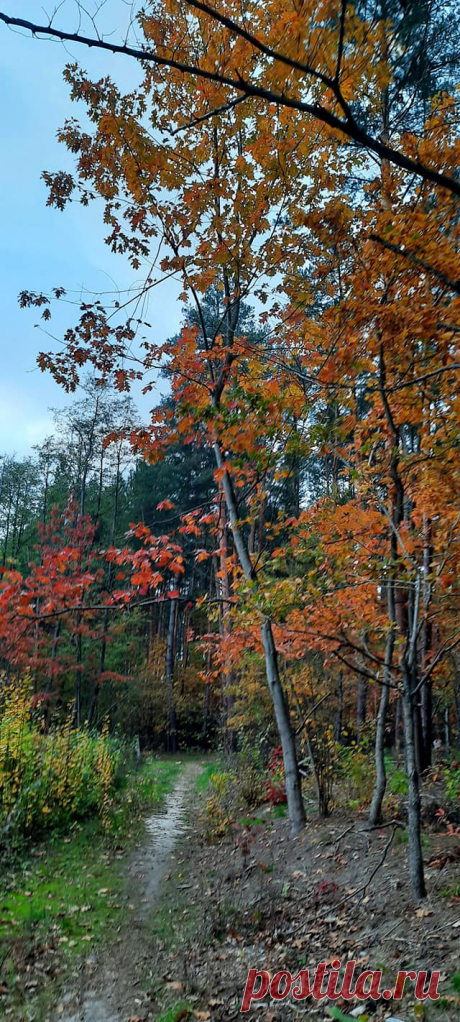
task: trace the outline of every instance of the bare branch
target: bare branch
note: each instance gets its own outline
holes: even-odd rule
[[[191,129],[215,116],[225,113],[232,109],[247,99],[247,95],[243,95],[221,106],[209,111],[205,114],[195,119],[180,126],[171,132],[171,136],[174,136],[183,131],[189,129]]]

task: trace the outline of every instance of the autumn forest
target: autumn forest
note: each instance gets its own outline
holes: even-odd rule
[[[104,35],[97,10],[67,24],[58,7],[50,20],[27,21],[11,11],[0,12],[0,30],[32,33],[44,60],[50,38],[77,47],[79,61],[67,63],[60,87],[72,96],[73,116],[55,128],[75,170],[44,170],[48,205],[67,215],[68,205],[97,206],[111,252],[128,265],[137,283],[126,296],[97,294],[70,302],[66,280],[54,280],[44,293],[25,279],[19,305],[42,326],[37,364],[72,398],[54,414],[54,432],[22,459],[5,453],[0,466],[0,847],[7,861],[55,834],[54,841],[95,819],[113,846],[115,817],[136,801],[125,829],[140,825],[151,791],[138,803],[131,791],[185,759],[186,774],[202,763],[202,824],[208,849],[237,838],[246,870],[262,812],[272,813],[285,848],[300,848],[314,827],[363,828],[400,865],[408,908],[417,926],[435,897],[432,879],[438,867],[451,872],[442,911],[454,911],[460,895],[460,396],[460,137],[458,21],[454,4],[426,0],[243,1],[159,0],[127,7],[126,24]],[[165,339],[156,332],[156,304],[169,277],[180,284],[181,329]],[[233,1018],[229,1005],[197,1011],[192,1005],[137,1018]],[[113,73],[94,79],[85,72],[86,47],[112,55]],[[120,60],[140,63],[142,83],[128,94],[116,83]],[[54,1019],[50,1006],[33,1016],[19,999],[10,1017]],[[437,1018],[456,1019],[453,995]],[[242,825],[243,804],[259,822]],[[406,961],[418,959],[420,933]]]

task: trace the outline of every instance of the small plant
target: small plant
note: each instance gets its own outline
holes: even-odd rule
[[[339,746],[337,771],[343,782],[349,808],[358,809],[364,804],[368,804],[372,796],[374,780],[374,770],[367,749],[367,742],[363,742],[359,747],[354,743],[346,747]]]
[[[238,793],[246,805],[251,808],[257,807],[266,801],[266,789],[265,776],[255,764],[247,764],[241,769],[239,769],[236,778],[236,784]]]
[[[408,791],[408,779],[404,770],[399,769],[395,769],[389,779],[388,786],[392,795],[406,795]]]
[[[281,746],[278,746],[271,754],[268,765],[268,776],[266,784],[266,790],[267,800],[274,806],[285,804],[287,800],[286,794],[283,759]]]
[[[231,823],[232,811],[232,795],[234,791],[235,775],[234,771],[225,771],[218,773],[212,773],[210,780],[211,793],[206,802],[206,834],[208,841],[212,842],[222,837],[227,831]]]
[[[439,808],[436,815],[443,826],[444,825],[446,828],[446,836],[450,837],[454,837],[460,839],[460,825],[455,827],[449,820],[444,809],[443,808]]]
[[[444,768],[443,775],[447,794],[450,801],[455,802],[460,802],[460,767],[454,763],[449,766]]]
[[[191,1017],[193,1014],[192,1008],[186,1002],[180,1002],[179,1004],[169,1009],[158,1018],[158,1022],[180,1022],[180,1020],[184,1020]]]
[[[233,823],[232,828],[234,836],[234,844],[240,850],[242,858],[243,868],[247,868],[253,842],[257,833],[261,829],[257,822],[258,821],[248,822],[241,821],[241,823]],[[254,824],[257,829],[254,831]]]

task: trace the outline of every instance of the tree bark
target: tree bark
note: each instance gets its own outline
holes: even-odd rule
[[[416,761],[415,737],[414,732],[414,715],[413,696],[411,690],[411,678],[409,672],[405,671],[403,693],[402,698],[408,786],[408,834],[409,838],[408,853],[408,864],[413,898],[417,901],[426,897],[426,891],[424,879],[423,861],[421,845],[420,796],[420,784]]]
[[[291,837],[300,832],[305,825],[305,814],[301,791],[301,780],[298,766],[295,742],[295,738],[291,724],[289,710],[286,698],[279,676],[277,656],[270,619],[265,617],[261,631],[265,655],[267,679],[274,707],[275,716],[282,747],[285,775],[285,782],[289,816]]]
[[[402,717],[402,700],[400,696],[397,697],[395,708],[394,737],[395,765],[398,769],[401,767],[402,757],[403,722]]]
[[[341,742],[343,722],[343,681],[342,672],[339,671],[337,687],[337,712],[334,727],[334,740],[337,742]]]
[[[177,724],[174,697],[173,683],[174,667],[174,641],[175,637],[178,602],[177,598],[170,598],[170,608],[168,630],[165,678],[166,686],[168,724],[167,730],[168,740],[168,752],[174,753],[177,752]]]
[[[261,634],[265,657],[266,676],[273,704],[275,717],[282,748],[285,773],[285,779],[291,837],[300,832],[305,825],[305,813],[301,790],[301,780],[296,753],[295,738],[291,723],[288,705],[279,675],[278,662],[271,623],[268,617],[264,617],[261,629]],[[229,472],[225,469],[222,478],[222,483],[236,552],[245,577],[257,587],[257,574],[252,564],[244,538],[238,524],[238,510],[232,482]],[[224,461],[218,442],[213,445],[217,466],[221,469],[225,468]]]
[[[424,607],[425,619],[423,627],[422,666],[423,672],[428,668],[432,646],[432,623],[428,614],[431,595],[430,576],[432,568],[432,524],[430,519],[425,518],[424,525],[423,573],[424,577]],[[433,729],[433,712],[432,685],[430,680],[424,682],[421,689],[421,729],[422,733],[421,766],[422,771],[429,769],[432,763]]]
[[[368,686],[367,679],[360,677],[358,684],[357,709],[356,716],[356,737],[357,745],[360,744],[362,729],[366,721]]]
[[[395,634],[392,626],[387,638],[385,657],[384,675],[376,726],[375,749],[375,757],[376,779],[369,815],[369,826],[375,826],[382,820],[382,804],[386,788],[386,772],[384,752],[385,748],[385,731],[387,711],[389,702],[391,670],[392,665]]]

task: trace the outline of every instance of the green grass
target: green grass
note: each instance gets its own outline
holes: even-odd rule
[[[185,1018],[184,1012],[190,1015],[192,1014],[192,1007],[186,1002],[181,1002],[170,1008],[159,1016],[157,1022],[175,1022],[179,1019]]]
[[[460,883],[452,885],[450,888],[443,889],[439,891],[440,897],[447,898],[451,898],[455,897],[456,898],[460,897]]]
[[[212,774],[219,772],[219,762],[211,762],[206,765],[200,774],[196,777],[196,790],[199,792],[204,792],[210,784]]]
[[[74,824],[67,836],[55,834],[34,849],[24,847],[20,856],[5,865],[0,882],[0,979],[14,994],[16,966],[41,947],[51,946],[63,964],[102,943],[126,917],[127,907],[123,902],[123,853],[142,832],[143,814],[147,809],[160,804],[163,798],[173,787],[182,766],[173,760],[156,760],[149,758],[140,769],[123,779],[111,812],[110,830],[105,831],[99,819],[92,819],[80,824]]]
[[[88,942],[98,941],[105,928],[116,924],[121,913],[121,907],[116,901],[120,864],[114,857],[112,852],[104,850],[99,824],[91,822],[74,829],[71,838],[58,838],[41,847],[21,877],[14,873],[10,876],[9,889],[1,889],[1,917],[2,923],[0,955],[7,951],[9,941],[19,936],[43,938],[49,930],[53,930],[53,941],[81,951]]]

